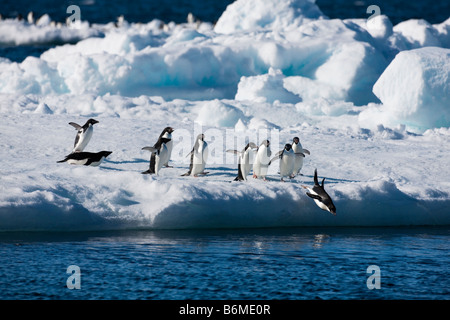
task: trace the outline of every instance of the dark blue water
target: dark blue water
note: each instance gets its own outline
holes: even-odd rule
[[[16,17],[20,14],[25,17],[31,10],[38,17],[47,12],[54,21],[65,21],[68,15],[66,11],[67,7],[74,4],[80,7],[83,19],[93,23],[107,23],[115,20],[118,16],[123,15],[128,22],[147,22],[157,18],[166,22],[173,21],[177,23],[185,22],[189,11],[203,21],[215,22],[226,8],[234,0],[157,0],[137,0],[133,1],[117,0],[74,0],[70,1],[50,0],[31,1],[27,0],[2,0],[0,7],[0,13],[5,17]],[[331,18],[367,18],[366,8],[370,5],[378,5],[382,13],[388,16],[394,24],[410,19],[418,18],[426,20],[431,23],[441,23],[450,16],[450,2],[445,0],[438,1],[380,0],[317,0],[316,3],[325,15]]]
[[[292,300],[317,299],[450,299],[449,254],[450,228],[386,228],[380,229],[358,228],[286,229],[160,231],[140,231],[54,234],[50,233],[0,233],[0,299],[168,299],[203,299],[208,300],[263,299],[267,300],[280,299]],[[80,267],[79,280],[80,289],[68,289],[66,280],[72,275],[65,272],[71,264]],[[369,289],[366,281],[373,273],[367,273],[367,268],[375,264],[379,269],[379,288]],[[375,281],[371,279],[370,284],[375,285]]]

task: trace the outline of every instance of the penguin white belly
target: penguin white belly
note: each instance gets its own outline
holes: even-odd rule
[[[166,143],[167,149],[167,158],[163,164],[164,166],[168,166],[168,163],[171,157],[171,155],[173,148],[173,142],[171,139],[170,141]]]
[[[327,211],[329,211],[328,207],[323,203],[320,201],[316,199],[313,199],[317,206],[321,209]],[[307,189],[310,193],[314,195],[319,195],[310,188],[307,188]]]
[[[85,132],[81,132],[80,135],[79,139],[73,150],[73,152],[82,152],[89,142],[92,136],[93,132],[93,127],[91,124]]]
[[[249,156],[250,157],[248,150],[241,156],[240,162],[241,160],[241,170],[242,176],[245,181],[247,180],[247,177],[250,172],[251,168]]]
[[[293,172],[294,174],[298,174],[302,168],[303,167],[304,157],[299,155],[296,155],[295,158],[295,162]],[[294,144],[293,147],[294,153],[302,153],[303,151],[303,149],[300,143],[296,144]]]
[[[93,162],[89,165],[92,166],[98,166],[102,163],[105,158],[106,157],[102,157],[99,161],[95,162]]]
[[[270,154],[264,146],[261,146],[258,151],[253,168],[255,176],[264,178],[267,174],[270,160]],[[269,156],[266,155],[269,153]]]
[[[67,159],[67,163],[74,165],[85,165],[88,161],[88,159],[77,160],[73,159],[69,159],[68,161]]]
[[[281,178],[291,176],[293,173],[295,161],[293,152],[285,152],[281,160],[280,161],[280,174]]]
[[[168,161],[168,149],[166,144],[164,142],[161,146],[159,153],[155,155],[155,174],[158,175],[160,170],[164,164],[165,165]]]
[[[205,167],[208,156],[208,149],[207,147],[204,143],[198,150],[198,151],[194,150],[193,165],[191,173],[192,176],[194,176],[204,172]]]

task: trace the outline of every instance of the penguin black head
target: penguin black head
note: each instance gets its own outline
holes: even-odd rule
[[[93,125],[97,123],[98,123],[100,122],[96,120],[91,118],[91,119],[88,120],[86,124],[90,124]]]
[[[171,127],[167,127],[163,130],[162,134],[167,133],[165,132],[171,133],[175,130]]]
[[[283,148],[287,151],[290,151],[292,149],[292,145],[290,144],[285,144],[285,148]]]
[[[298,137],[294,137],[293,139],[293,143],[298,144],[299,142],[299,138]]]
[[[200,134],[197,136],[197,140],[205,141],[204,140],[204,134]]]
[[[270,143],[270,141],[268,140],[264,140],[261,144],[262,145],[266,145],[264,146],[269,147]]]
[[[100,154],[100,155],[106,158],[107,157],[113,152],[111,151],[102,151],[98,153]]]

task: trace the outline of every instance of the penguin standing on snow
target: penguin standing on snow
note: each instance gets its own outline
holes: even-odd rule
[[[253,178],[263,178],[264,181],[266,181],[266,177],[268,169],[270,162],[271,151],[270,148],[270,141],[268,140],[264,140],[258,148],[257,152],[253,166]]]
[[[192,150],[188,155],[190,155],[190,167],[188,172],[181,176],[188,176],[190,175],[196,177],[200,174],[206,175],[209,172],[204,172],[208,156],[208,145],[204,139],[204,134],[198,134],[196,141]]]
[[[154,174],[161,169],[162,166],[169,167],[168,163],[170,159],[173,147],[172,135],[171,135],[174,130],[172,127],[166,127],[161,133],[157,141],[153,147],[145,147],[141,150],[147,150],[151,152],[150,161],[150,165],[148,170],[141,173],[146,174]],[[158,164],[156,164],[156,160],[158,160]],[[158,159],[155,158],[158,157]],[[163,160],[163,162],[160,161]]]
[[[143,147],[142,150],[147,150],[151,152],[150,162],[149,169],[141,174],[154,174],[159,175],[159,172],[163,165],[169,161],[169,149],[166,144],[172,140],[167,138],[160,136],[156,144],[152,147]]]
[[[72,153],[67,156],[63,160],[57,161],[58,163],[67,162],[74,165],[96,166],[100,165],[104,159],[112,153],[112,151],[102,151],[97,153],[85,152],[78,152]]]
[[[331,198],[327,193],[324,188],[324,184],[325,178],[323,178],[322,183],[322,185],[319,185],[317,175],[317,169],[315,169],[314,176],[314,187],[312,188],[302,185],[302,187],[310,191],[306,193],[309,197],[313,199],[318,207],[333,214],[334,215],[336,215],[336,209]]]
[[[93,125],[97,123],[99,123],[100,122],[94,119],[90,119],[82,126],[78,125],[77,123],[71,122],[68,124],[74,127],[78,131],[75,139],[74,146],[72,153],[77,152],[82,152],[89,142],[92,136],[93,132]]]
[[[161,164],[166,167],[170,167],[168,163],[170,160],[173,148],[172,132],[175,130],[171,127],[166,127],[162,132],[159,137],[159,139],[163,139],[162,138],[166,139],[166,140],[165,144],[168,150],[168,153],[167,160],[165,163]]]
[[[285,182],[284,181],[284,177],[294,178],[294,171],[295,161],[297,156],[301,156],[305,157],[303,153],[297,154],[295,154],[292,148],[292,144],[285,144],[285,145],[284,149],[278,152],[275,157],[271,159],[271,162],[278,159],[280,160],[280,171],[281,181]]]
[[[303,148],[298,137],[294,137],[293,139],[292,148],[295,154],[296,154],[295,161],[294,169],[293,171],[294,175],[300,174],[301,168],[302,170],[304,158],[306,154],[310,155],[310,154],[309,150]]]
[[[244,149],[240,152],[236,150],[227,150],[227,152],[232,153],[239,155],[238,162],[238,176],[233,180],[236,181],[247,181],[247,177],[250,172],[251,168],[250,159],[250,155],[251,149],[256,148],[258,147],[252,142],[249,142]]]

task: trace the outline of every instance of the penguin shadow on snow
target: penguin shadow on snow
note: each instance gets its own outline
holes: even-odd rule
[[[334,184],[346,182],[349,183],[356,182],[360,182],[362,181],[356,180],[342,179],[329,177],[327,176],[322,176],[322,178],[324,178],[327,180],[328,184],[334,183]],[[311,179],[313,183],[314,178],[314,174],[312,175],[308,175],[302,174],[303,177]],[[296,178],[295,176],[294,180]]]

